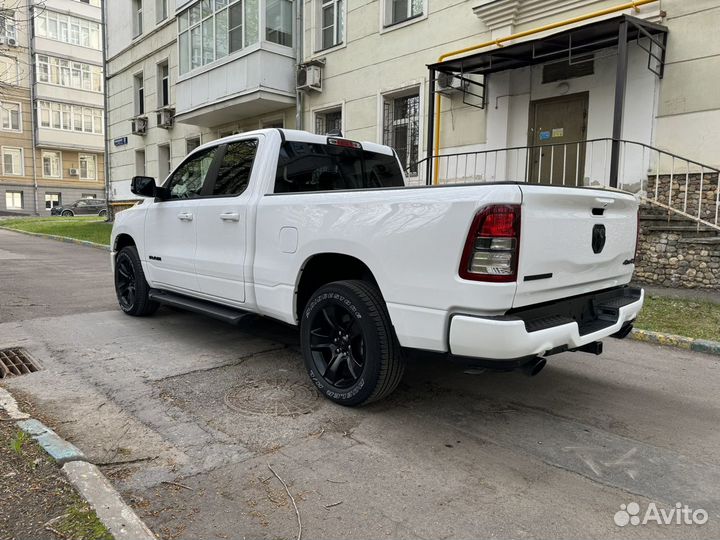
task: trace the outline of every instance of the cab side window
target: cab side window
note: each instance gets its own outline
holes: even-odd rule
[[[252,139],[234,142],[227,145],[226,151],[218,171],[213,191],[213,196],[235,196],[244,192],[249,183],[253,165],[258,145],[258,139]]]
[[[218,147],[212,147],[195,154],[185,161],[172,175],[169,179],[165,187],[170,190],[170,199],[187,199],[199,197],[216,153]]]

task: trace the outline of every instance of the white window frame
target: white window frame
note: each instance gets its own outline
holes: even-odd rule
[[[63,179],[63,161],[62,152],[60,151],[43,150],[41,154],[42,172],[43,178],[58,179]],[[57,167],[57,175],[47,175],[45,171],[45,157],[52,154],[56,154],[58,160]]]
[[[377,96],[377,140],[383,143],[384,113],[384,105],[386,101],[410,95],[416,92],[419,94],[419,119],[418,142],[418,161],[422,160],[427,154],[427,150],[423,151],[423,143],[425,140],[425,117],[423,114],[426,105],[425,98],[426,88],[424,80],[412,80],[401,84],[396,87],[386,90],[378,91]]]
[[[379,0],[381,4],[379,12],[380,23],[379,32],[381,34],[399,29],[422,21],[428,18],[428,0],[420,0],[422,3],[422,13],[414,16],[410,16],[402,21],[392,23],[392,0]],[[411,15],[412,0],[408,0],[408,15]]]
[[[5,201],[6,209],[11,210],[20,210],[24,208],[24,192],[15,190],[5,190]],[[8,205],[8,195],[19,195],[20,206],[16,206],[13,201],[13,205]]]
[[[320,107],[311,109],[313,134],[315,132],[317,121],[317,117],[329,113],[340,111],[341,117],[341,131],[345,136],[345,101],[328,104],[325,104]]]
[[[347,22],[347,8],[348,0],[315,0],[315,8],[314,12],[316,33],[314,53],[325,53],[340,49],[346,46]],[[323,21],[323,10],[330,5],[334,5],[334,19],[333,23],[334,29],[334,38],[335,44],[325,47],[323,41],[324,34]],[[342,5],[338,10],[338,4]],[[340,28],[340,22],[342,22],[342,28]]]
[[[279,127],[285,128],[285,119],[284,115],[274,115],[276,116],[271,116],[261,119],[258,126],[262,129],[270,127],[277,127],[271,124],[279,123],[283,124]]]
[[[62,42],[81,47],[88,48],[95,50],[102,50],[100,22],[51,11],[46,8],[39,9],[35,7],[35,26],[37,35],[44,38]],[[54,28],[54,35],[50,29],[51,23]],[[87,44],[82,43],[85,37],[87,37]]]
[[[98,173],[97,168],[98,163],[96,154],[80,153],[78,155],[78,163],[79,179],[87,181],[92,181],[97,180]],[[83,176],[83,169],[81,164],[83,160],[88,160],[89,157],[93,165],[93,176]]]
[[[145,83],[144,72],[140,71],[133,75],[133,92],[134,112],[135,116],[140,116],[146,114],[145,101]]]
[[[37,106],[40,129],[49,129],[59,131],[64,131],[93,134],[104,134],[104,127],[103,110],[91,107],[86,107],[64,103],[41,100],[37,102]],[[60,127],[54,127],[54,121],[57,117]],[[48,125],[45,125],[45,121],[42,117],[47,113]],[[79,117],[80,124],[76,123]]]
[[[45,205],[45,209],[49,211],[56,207],[61,205],[62,199],[62,194],[59,192],[45,192],[44,197]],[[49,195],[51,197],[56,197],[58,201],[49,201],[48,199]],[[50,202],[51,204],[50,208],[48,208],[47,203]],[[52,202],[56,202],[58,204],[53,205]]]
[[[24,149],[21,147],[1,146],[2,158],[2,175],[7,176],[24,176]],[[19,151],[19,172],[6,173],[5,169],[5,157],[6,151],[15,151],[15,150]]]
[[[156,0],[156,23],[159,24],[168,19],[169,15],[169,10],[168,5],[170,0]]]
[[[19,84],[19,63],[17,58],[4,56],[0,56],[0,81],[1,82],[7,85],[16,86]]]
[[[17,39],[17,22],[15,18],[15,9],[0,9],[0,29],[3,33],[2,35],[7,38]]]
[[[2,101],[0,103],[0,129],[3,131],[9,131],[11,132],[22,133],[23,127],[22,105],[20,102]],[[17,106],[18,120],[18,128],[12,128],[12,117],[10,109],[6,108],[6,105]],[[5,128],[6,113],[9,127]]]
[[[103,68],[96,65],[79,62],[70,61],[45,54],[36,54],[36,76],[39,83],[65,87],[96,93],[103,93]],[[76,78],[72,74],[79,70],[79,84],[75,84]],[[45,71],[47,80],[44,80],[43,73]],[[88,87],[85,86],[85,81],[88,81]],[[94,82],[98,82],[96,87]]]
[[[157,104],[158,108],[170,106],[171,102],[170,95],[170,90],[171,86],[170,81],[169,58],[166,58],[156,64],[157,94]],[[163,81],[167,79],[167,88],[168,98],[167,103],[163,103]],[[167,75],[163,77],[163,68],[167,69]]]
[[[132,0],[132,28],[133,34],[132,38],[135,39],[143,35],[143,0]]]

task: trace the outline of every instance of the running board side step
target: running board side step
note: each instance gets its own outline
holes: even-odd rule
[[[166,291],[155,289],[151,289],[148,294],[150,300],[169,306],[191,311],[217,319],[232,324],[237,324],[246,317],[253,315],[249,312],[221,305],[208,301],[197,299]]]

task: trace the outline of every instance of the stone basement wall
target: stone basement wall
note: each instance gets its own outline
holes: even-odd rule
[[[650,228],[663,228],[660,226],[668,221],[658,221],[654,219],[641,219],[639,247],[634,280],[640,283],[661,286],[691,289],[720,290],[720,235],[708,232],[665,230],[650,230]],[[687,220],[670,222],[675,225],[692,227],[694,222]]]
[[[701,174],[691,174],[686,177],[685,173],[678,172],[673,176],[672,187],[672,199],[670,199],[671,189],[670,175],[650,176],[647,185],[643,187],[647,193],[647,197],[669,206],[676,210],[683,211],[692,216],[698,216],[698,210],[701,205],[700,218],[710,222],[714,222],[718,189],[718,174],[705,173],[702,178],[702,201],[700,195]],[[655,213],[664,213],[663,209],[648,210]],[[685,198],[687,191],[687,203]],[[654,196],[657,191],[657,198]]]

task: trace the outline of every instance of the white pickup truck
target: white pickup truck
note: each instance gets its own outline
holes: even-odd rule
[[[123,312],[135,316],[150,315],[162,304],[188,309],[234,323],[251,313],[274,318],[300,327],[302,353],[309,376],[323,395],[342,405],[358,405],[383,398],[393,391],[402,377],[407,349],[418,349],[471,359],[474,364],[502,370],[521,369],[535,375],[544,365],[546,356],[565,351],[602,352],[602,337],[626,337],[643,303],[643,290],[628,286],[634,269],[638,204],[632,195],[612,191],[519,183],[488,183],[468,185],[407,187],[396,153],[390,147],[291,130],[265,129],[213,141],[193,151],[160,187],[149,177],[133,177],[132,192],[149,198],[116,216],[112,234],[112,263],[118,300]]]

